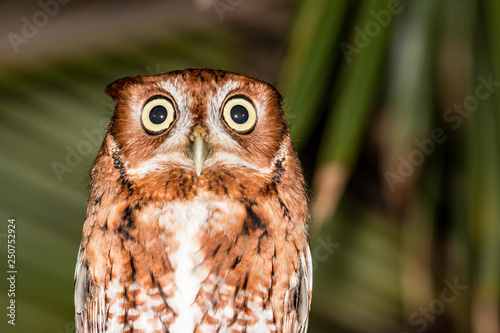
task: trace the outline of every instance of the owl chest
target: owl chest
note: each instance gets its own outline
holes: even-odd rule
[[[163,208],[158,220],[161,232],[158,236],[164,245],[163,255],[171,270],[165,273],[169,281],[163,284],[166,301],[173,314],[168,326],[170,332],[212,332],[215,327],[246,327],[247,331],[264,332],[272,332],[274,328],[273,306],[269,300],[276,277],[271,273],[278,268],[273,266],[274,239],[262,231],[245,225],[249,218],[248,208],[239,202],[219,200],[195,200],[188,202],[172,202]]]
[[[107,324],[108,328],[130,327],[136,329],[147,327],[151,331],[161,331],[167,326],[169,332],[212,332],[216,328],[244,328],[248,332],[274,332],[282,315],[276,310],[282,308],[285,290],[274,288],[278,285],[286,285],[294,265],[287,256],[294,253],[288,249],[283,233],[271,226],[270,221],[276,221],[280,213],[275,207],[265,208],[268,204],[250,204],[238,200],[200,196],[193,200],[176,200],[165,203],[154,202],[137,206],[126,214],[120,214],[122,222],[115,232],[107,233],[115,238],[109,243],[111,247],[106,284],[109,313]]]
[[[169,325],[169,332],[192,332],[203,314],[203,309],[196,302],[197,295],[202,288],[209,274],[207,269],[203,267],[204,258],[203,249],[203,237],[206,233],[210,224],[210,205],[205,202],[196,201],[187,202],[174,202],[166,206],[158,219],[161,232],[158,236],[164,245],[164,251],[163,255],[171,270],[168,274],[170,281],[164,292],[169,306],[175,315],[175,319]]]

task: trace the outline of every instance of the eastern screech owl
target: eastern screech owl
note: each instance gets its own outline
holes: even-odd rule
[[[109,85],[106,91],[117,103],[102,146],[91,172],[91,188],[75,276],[75,313],[77,332],[285,332],[306,332],[311,299],[312,271],[308,231],[308,212],[303,177],[284,116],[279,93],[269,84],[230,72],[201,69],[189,69],[160,75],[126,77]]]

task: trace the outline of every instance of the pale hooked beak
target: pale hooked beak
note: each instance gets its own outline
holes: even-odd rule
[[[196,175],[200,176],[203,169],[203,165],[208,156],[210,152],[209,148],[207,144],[203,138],[204,129],[200,127],[196,129],[193,134],[194,136],[194,141],[192,145],[192,157],[194,162]]]

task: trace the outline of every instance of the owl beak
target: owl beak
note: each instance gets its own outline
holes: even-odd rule
[[[192,142],[193,142],[188,152],[189,156],[193,159],[194,164],[194,168],[197,176],[200,176],[203,169],[203,165],[212,152],[212,147],[205,141],[206,133],[206,129],[199,125],[194,128],[194,129],[190,137]]]
[[[190,135],[190,139],[193,143],[188,150],[188,154],[192,159],[194,163],[195,169],[197,176],[201,175],[205,161],[209,158],[212,151],[211,145],[207,143],[204,138],[206,137],[206,129],[198,124],[193,130],[192,134]]]
[[[195,139],[192,147],[193,155],[193,159],[197,176],[200,176],[203,168],[203,164],[206,158],[206,145],[204,140],[202,137],[201,133],[198,132]]]

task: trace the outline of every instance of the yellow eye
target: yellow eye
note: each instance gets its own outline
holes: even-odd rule
[[[223,110],[222,115],[224,122],[229,128],[237,133],[242,134],[247,134],[251,132],[255,126],[257,121],[257,116],[255,108],[251,101],[243,96],[236,96],[229,99],[224,106]]]
[[[175,119],[176,115],[174,106],[170,100],[162,96],[155,96],[147,102],[143,108],[141,116],[141,121],[142,125],[147,132],[154,135],[160,134],[164,132],[171,127]]]

